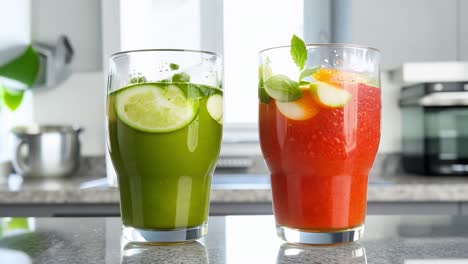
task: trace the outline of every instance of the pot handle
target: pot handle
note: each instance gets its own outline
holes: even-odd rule
[[[16,147],[15,152],[15,160],[16,164],[21,171],[18,173],[21,173],[28,170],[29,169],[29,165],[27,163],[28,157],[24,158],[22,154],[21,154],[23,149],[27,148],[29,153],[29,148],[26,141],[23,140],[22,139]]]

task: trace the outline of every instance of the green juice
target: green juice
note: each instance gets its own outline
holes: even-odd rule
[[[210,96],[219,96],[222,100],[222,91],[218,88],[187,83],[148,83],[128,86],[108,94],[108,145],[111,158],[118,176],[120,192],[121,210],[123,225],[145,229],[169,230],[199,226],[207,222],[211,180],[220,149],[222,133],[221,116],[208,111],[207,104]],[[164,108],[165,104],[175,104],[177,109],[170,105]]]

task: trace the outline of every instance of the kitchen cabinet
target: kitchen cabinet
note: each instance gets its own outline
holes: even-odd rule
[[[461,204],[460,207],[460,214],[463,215],[468,215],[468,203],[466,202],[465,202]]]
[[[459,54],[460,52],[459,60],[466,61],[468,61],[468,16],[465,14],[468,14],[468,1],[464,0],[459,0],[459,7],[458,11],[459,23],[459,30],[458,34],[459,38]]]
[[[352,21],[353,43],[371,46],[381,49],[383,55],[382,64],[382,70],[396,69],[404,62],[411,61],[448,61],[457,59],[458,34],[457,27],[458,22],[457,9],[459,4],[458,0],[353,0],[352,8],[353,12]],[[468,46],[468,36],[464,35],[464,46]],[[468,1],[460,1],[463,7],[468,6]],[[465,26],[468,26],[467,17],[463,18]],[[465,53],[465,58],[468,57],[468,48]]]
[[[402,215],[408,215],[419,214],[423,215],[438,214],[443,214],[456,215],[460,214],[460,208],[461,204],[457,202],[368,202],[367,213],[370,215],[382,214],[383,215],[393,215],[397,214]]]

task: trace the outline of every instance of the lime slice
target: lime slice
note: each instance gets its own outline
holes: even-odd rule
[[[209,97],[206,104],[207,110],[211,117],[219,123],[222,124],[223,110],[223,96],[219,94],[214,94]]]
[[[139,84],[120,90],[116,95],[116,110],[118,118],[129,126],[135,129],[147,132],[170,132],[184,127],[192,121],[198,112],[198,100],[189,100],[181,89],[175,85],[169,85],[165,86],[145,83],[146,84]]]

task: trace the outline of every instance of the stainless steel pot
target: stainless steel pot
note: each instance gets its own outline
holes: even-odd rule
[[[12,132],[15,137],[15,152],[13,158],[13,166],[18,173],[26,177],[61,177],[70,175],[78,168],[80,159],[80,136],[81,128],[73,126],[19,126],[12,129]]]

